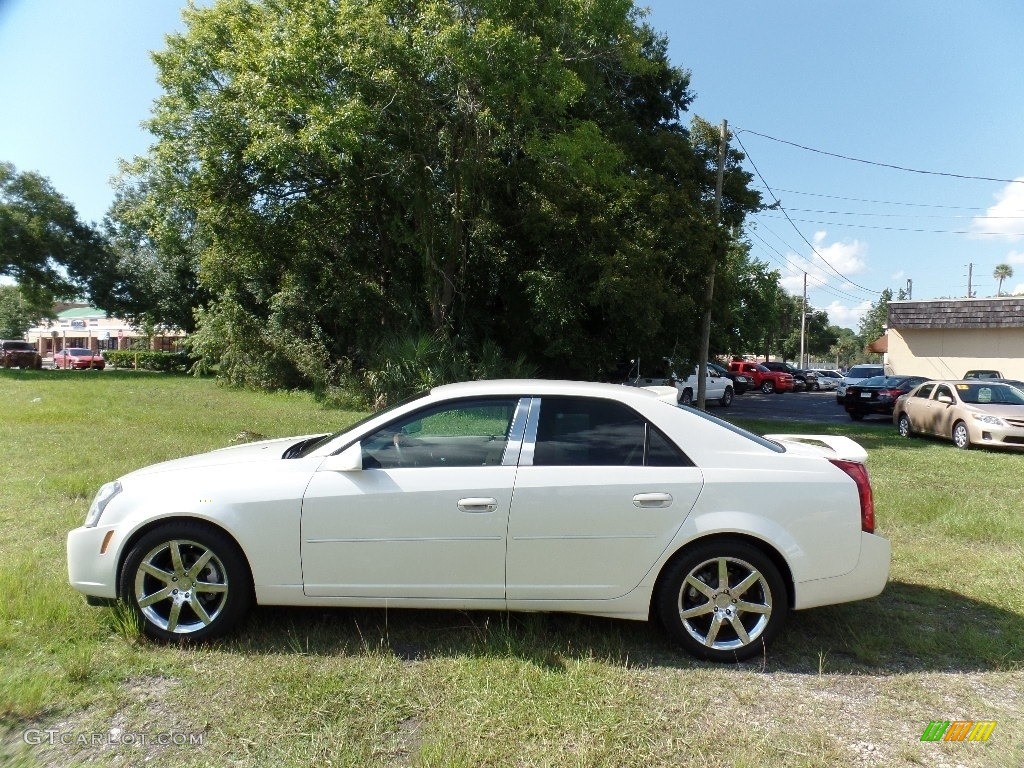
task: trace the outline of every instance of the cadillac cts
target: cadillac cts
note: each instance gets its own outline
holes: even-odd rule
[[[94,605],[120,599],[136,611],[147,634],[158,639],[206,640],[237,627],[251,605],[353,606],[574,612],[637,620],[657,619],[677,645],[706,660],[737,661],[760,652],[780,630],[788,612],[879,595],[888,579],[890,544],[877,534],[865,450],[847,438],[832,436],[756,436],[694,409],[676,406],[674,388],[652,391],[615,385],[511,379],[440,386],[336,434],[277,439],[237,446],[139,469],[101,487],[82,526],[70,532],[67,543],[70,582]]]

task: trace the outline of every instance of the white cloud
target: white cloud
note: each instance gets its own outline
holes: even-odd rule
[[[824,308],[829,317],[830,323],[853,330],[857,330],[861,319],[872,307],[872,302],[867,300],[860,303],[855,306],[848,306],[836,300]]]
[[[1008,264],[1024,264],[1024,252],[1012,251],[1007,254],[1004,261]]]
[[[1024,177],[1018,177],[1015,183],[1009,184],[996,195],[997,202],[986,210],[985,215],[972,219],[971,230],[973,236],[984,239],[1000,238],[1014,242],[1024,239],[1024,187]]]
[[[1011,290],[1007,292],[1013,295],[1024,295],[1024,283],[1020,283]]]
[[[814,233],[812,240],[815,252],[808,255],[789,252],[786,257],[788,264],[781,272],[781,284],[790,294],[802,295],[804,274],[806,270],[809,290],[826,285],[832,285],[841,290],[860,290],[840,277],[837,272],[847,276],[864,271],[866,267],[867,244],[858,240],[827,243],[827,232],[822,230]],[[830,269],[822,260],[823,257],[834,269]]]

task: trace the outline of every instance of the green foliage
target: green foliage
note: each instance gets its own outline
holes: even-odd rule
[[[7,339],[19,339],[23,337],[28,329],[40,323],[43,319],[54,317],[51,303],[34,295],[26,296],[19,286],[11,285],[0,285],[0,338]]]
[[[168,308],[174,300],[195,307],[196,349],[204,365],[234,383],[266,387],[309,386],[325,397],[356,371],[387,399],[398,384],[446,378],[427,348],[408,350],[407,365],[382,361],[377,351],[392,338],[429,338],[459,350],[462,368],[520,359],[546,374],[591,377],[624,358],[689,348],[718,229],[711,214],[718,139],[698,120],[689,131],[678,120],[690,103],[689,74],[667,62],[667,42],[645,25],[629,0],[589,3],[574,0],[452,0],[340,2],[336,0],[222,0],[184,12],[188,28],[155,57],[163,91],[149,124],[156,141],[151,153],[126,165],[108,234],[123,263],[109,295],[128,314],[189,327]],[[723,219],[733,227],[761,203],[735,152],[728,154]]]
[[[882,336],[888,323],[888,303],[894,299],[892,289],[884,288],[878,299],[861,319],[858,331],[858,335],[865,346]]]
[[[184,372],[190,369],[193,362],[185,352],[171,352],[147,350],[108,350],[103,352],[104,359],[111,365],[117,368],[169,372]]]
[[[0,274],[14,277],[34,304],[52,302],[53,297],[71,298],[77,295],[102,273],[110,258],[102,237],[94,228],[79,221],[76,210],[43,176],[32,172],[19,173],[12,164],[0,161]]]

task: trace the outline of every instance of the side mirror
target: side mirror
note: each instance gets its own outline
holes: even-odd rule
[[[949,405],[953,405],[954,401],[952,397],[948,395],[941,395],[937,397],[938,401]]]
[[[321,463],[317,471],[347,472],[362,471],[363,467],[362,462],[362,455],[361,444],[358,442],[343,451],[342,453],[326,457]]]

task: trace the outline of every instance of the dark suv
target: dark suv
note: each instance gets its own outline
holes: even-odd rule
[[[799,369],[789,363],[781,362],[766,361],[759,363],[770,370],[788,373],[792,375],[794,380],[794,391],[804,390],[809,391],[813,390],[816,391],[820,389],[817,374],[812,371],[807,371]]]
[[[16,367],[42,369],[42,359],[34,345],[27,341],[21,340],[1,340],[0,345],[0,355],[2,355],[2,367],[7,368]]]

